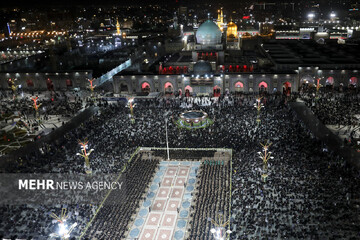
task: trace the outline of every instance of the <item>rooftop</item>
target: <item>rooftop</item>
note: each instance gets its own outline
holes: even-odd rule
[[[308,66],[325,64],[338,64],[347,65],[360,64],[360,52],[358,51],[359,45],[339,44],[335,41],[326,41],[325,44],[319,44],[312,40],[300,40],[296,41],[292,40],[271,40],[263,44],[263,48],[269,55],[275,64],[296,64]]]

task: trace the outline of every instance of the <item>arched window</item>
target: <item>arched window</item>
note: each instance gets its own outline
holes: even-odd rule
[[[266,82],[262,81],[263,82],[259,83],[259,90],[260,92],[267,91],[268,86]]]
[[[31,79],[27,79],[26,82],[28,87],[33,87],[34,85],[33,81]]]
[[[192,87],[189,85],[188,84],[185,88],[185,97],[190,97],[190,96],[193,91]]]
[[[216,86],[213,87],[213,96],[216,97],[220,97],[221,93],[221,88],[220,87],[216,85]]]
[[[52,81],[49,77],[46,81],[47,87],[49,91],[53,91],[54,90],[54,86]]]
[[[128,92],[128,85],[125,83],[121,83],[120,86],[120,92]]]
[[[302,77],[300,82],[302,83],[300,84],[314,84],[314,78],[309,75]]]
[[[145,82],[143,82],[141,86],[142,93],[143,92],[150,92],[151,90],[149,83]]]
[[[357,85],[358,79],[355,77],[351,77],[349,81],[349,84],[355,86]]]
[[[172,83],[170,82],[166,82],[164,85],[164,89],[165,93],[170,94],[172,94],[174,89]]]
[[[333,85],[334,83],[334,78],[332,77],[328,77],[326,81],[326,85]]]
[[[283,85],[283,93],[288,96],[290,95],[291,91],[291,83],[289,82],[285,82]]]
[[[185,88],[185,90],[189,90],[189,92],[193,92],[193,90],[191,86],[189,85],[188,84]]]
[[[239,92],[243,91],[244,87],[243,83],[239,81],[235,83],[235,92]]]
[[[67,79],[66,82],[66,86],[68,87],[72,87],[72,81],[69,79]]]

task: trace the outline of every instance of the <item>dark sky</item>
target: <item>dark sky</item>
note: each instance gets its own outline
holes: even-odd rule
[[[185,5],[193,3],[198,3],[202,4],[207,3],[233,3],[234,0],[203,0],[178,0],[178,2],[175,0],[45,0],[47,1],[41,0],[0,0],[0,7],[19,6],[39,7],[64,6],[64,7],[69,6],[69,7],[78,5],[85,6],[89,6],[94,5],[98,6],[111,5],[144,5],[155,4],[166,5],[170,5],[181,4]],[[236,0],[234,1],[250,1],[248,0]],[[271,0],[276,1],[278,0]]]
[[[167,4],[176,3],[176,0],[129,0],[73,0],[45,0],[47,1],[41,0],[27,0],[29,1],[23,0],[1,0],[0,7],[17,6],[31,6],[35,7],[58,6],[69,6],[84,5],[82,6],[97,5],[99,6],[104,5],[138,5],[159,4]],[[190,1],[188,0],[177,0],[185,3]],[[200,3],[204,1],[198,0],[191,0],[196,1]]]

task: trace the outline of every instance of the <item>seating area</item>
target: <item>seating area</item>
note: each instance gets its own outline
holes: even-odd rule
[[[139,154],[128,167],[127,165],[127,170],[122,174],[119,181],[124,183],[121,189],[112,190],[110,194],[97,214],[94,220],[91,224],[88,230],[84,236],[85,239],[103,239],[101,238],[110,239],[125,239],[130,224],[135,220],[134,218],[140,205],[141,200],[144,200],[149,182],[150,182],[153,177],[159,162],[155,160],[141,160]]]
[[[211,220],[218,220],[219,214],[223,215],[224,219],[229,220],[230,200],[230,171],[229,162],[227,161],[225,165],[209,165],[204,163],[202,164],[198,173],[197,187],[194,196],[194,203],[191,207],[190,215],[192,220],[191,220],[187,230],[188,232],[188,239],[203,240],[211,239],[211,233],[210,231],[214,226]],[[226,225],[227,230],[229,225]]]

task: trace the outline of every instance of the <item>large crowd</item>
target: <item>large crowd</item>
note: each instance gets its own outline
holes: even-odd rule
[[[318,239],[356,239],[360,238],[359,221],[359,203],[360,193],[356,190],[360,188],[359,172],[353,169],[339,156],[335,155],[313,136],[300,122],[289,105],[281,95],[264,95],[263,101],[264,107],[261,111],[260,123],[256,122],[257,112],[254,106],[257,95],[243,95],[236,97],[230,95],[215,99],[168,98],[148,99],[136,99],[136,105],[134,110],[135,122],[131,123],[129,116],[130,111],[123,102],[101,105],[99,112],[72,131],[65,133],[63,137],[51,143],[44,144],[40,151],[25,156],[19,161],[14,161],[11,168],[2,169],[1,172],[23,173],[30,172],[84,173],[83,159],[75,154],[81,150],[77,139],[88,139],[89,147],[95,149],[90,158],[93,173],[119,173],[129,157],[138,146],[149,147],[166,147],[165,118],[169,119],[168,126],[169,148],[233,148],[232,203],[231,239],[283,239],[287,238]],[[61,211],[61,206],[15,206],[7,205],[1,207],[0,235],[5,237],[18,236],[48,236],[56,225],[49,220],[48,213],[52,211]],[[186,107],[206,111],[215,122],[210,127],[191,131],[177,128],[175,121]],[[129,214],[125,215],[114,208],[107,208],[96,218],[97,222],[94,226],[100,226],[110,236],[114,228],[107,216],[111,216],[111,221],[131,221]],[[98,206],[80,206],[84,211],[79,211],[77,206],[66,206],[72,212],[78,212],[70,220],[79,223],[72,235],[79,236],[86,224],[92,217]],[[267,140],[273,142],[270,148],[275,158],[269,161],[269,176],[265,184],[261,178],[262,161],[258,156],[257,152],[261,151],[261,143]],[[189,239],[206,239],[209,226],[199,226]],[[136,165],[133,174],[142,174],[149,176],[142,167]],[[125,229],[119,229],[116,236],[123,236]],[[193,216],[200,217],[204,213],[197,213]],[[90,227],[88,231],[93,234],[95,230]],[[215,183],[204,180],[210,186]],[[123,223],[121,228],[125,228],[129,224]],[[133,195],[140,201],[140,195]],[[134,205],[128,211],[134,211]],[[144,190],[139,187],[139,194]],[[105,220],[101,224],[101,216]]]
[[[230,180],[229,161],[225,165],[215,164],[212,165],[208,164],[202,164],[199,174],[199,181],[196,194],[194,199],[195,203],[192,207],[191,216],[191,220],[187,230],[189,234],[189,239],[202,240],[211,239],[211,229],[214,228],[213,223],[208,220],[212,219],[219,224],[220,218],[219,213],[223,219],[229,219],[229,207],[230,191],[229,193],[230,185]]]
[[[351,125],[358,124],[359,120],[357,115],[360,115],[360,93],[354,92],[340,92],[342,93],[332,91],[330,92],[324,92],[320,91],[315,98],[314,95],[316,94],[306,92],[301,95],[302,99],[306,102],[307,106],[311,109],[324,124],[329,125]]]
[[[317,94],[313,93],[305,92],[301,94],[301,98],[305,101],[306,105],[309,107],[322,123],[332,128],[338,136],[341,134],[345,136],[344,142],[356,148],[360,147],[358,143],[360,139],[360,93],[349,89],[348,90],[339,92],[337,91],[319,91]]]

